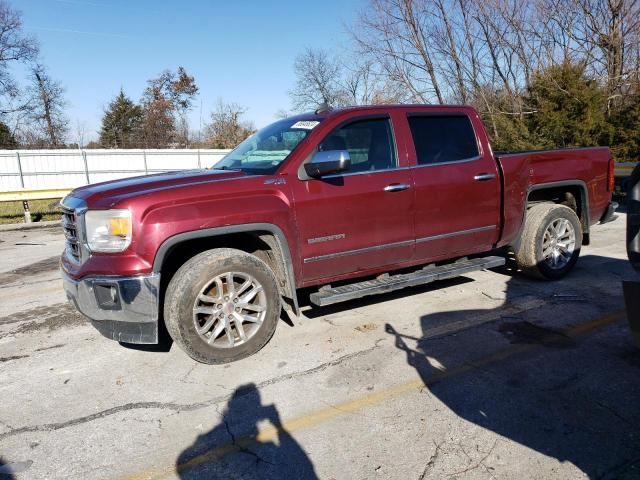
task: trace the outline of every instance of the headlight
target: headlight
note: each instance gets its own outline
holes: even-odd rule
[[[94,252],[120,252],[125,250],[131,243],[132,230],[131,215],[130,210],[118,209],[111,210],[88,210],[85,214],[85,223],[87,244],[90,250]]]

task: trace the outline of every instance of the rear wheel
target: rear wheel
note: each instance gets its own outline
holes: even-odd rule
[[[176,343],[190,356],[199,362],[211,364],[225,363],[241,359],[258,351],[267,343],[274,333],[280,313],[280,298],[275,276],[270,268],[256,256],[234,249],[215,249],[198,254],[185,263],[176,273],[167,287],[164,305],[164,317],[168,332]]]
[[[535,205],[528,210],[519,247],[514,251],[517,264],[526,274],[544,279],[559,279],[565,276],[573,267],[577,261],[580,252],[582,239],[582,230],[580,222],[575,212],[569,207],[562,205],[548,203]]]

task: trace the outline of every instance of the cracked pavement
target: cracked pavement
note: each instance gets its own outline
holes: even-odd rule
[[[458,279],[319,309],[309,309],[296,327],[281,322],[272,341],[255,356],[229,365],[211,366],[194,363],[177,348],[132,348],[103,338],[66,303],[57,272],[57,258],[64,241],[57,227],[0,233],[0,479],[87,478],[141,479],[146,478],[318,478],[337,479],[402,478],[429,479],[452,478],[640,478],[640,351],[633,343],[624,315],[620,280],[636,277],[625,258],[623,214],[615,223],[593,227],[592,245],[584,248],[576,269],[568,278],[552,284],[530,280],[503,270],[472,273]]]

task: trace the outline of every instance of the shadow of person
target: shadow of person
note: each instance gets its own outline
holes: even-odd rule
[[[0,457],[0,480],[14,480],[15,478],[9,465],[8,466],[2,457]]]
[[[601,313],[612,309],[603,298],[607,295],[584,289],[580,282],[589,278],[597,264],[601,281],[619,283],[619,274],[630,269],[624,260],[594,256],[581,259],[582,267],[565,280],[551,284],[537,283],[516,277],[509,278],[504,304],[493,310],[461,310],[426,315],[420,318],[422,335],[415,337],[401,334],[389,323],[385,331],[394,337],[395,346],[405,354],[407,363],[416,370],[428,391],[459,417],[498,435],[497,439],[507,439],[563,462],[570,462],[590,478],[640,478],[640,357],[626,328],[608,329],[596,337],[578,336],[579,329],[572,329],[562,316],[567,301]],[[482,328],[457,331],[454,336],[432,336],[433,327],[485,315],[496,320]],[[533,290],[548,294],[546,307],[521,314],[514,313],[514,306]],[[529,479],[543,475],[533,471],[526,474]],[[490,454],[493,446],[481,445]],[[554,304],[553,296],[564,299]],[[602,271],[612,272],[610,279]],[[537,465],[535,458],[529,465]]]
[[[260,393],[255,384],[250,383],[236,388],[222,415],[221,423],[208,432],[199,436],[194,443],[180,454],[176,463],[176,469],[181,479],[226,479],[230,478],[257,479],[317,479],[314,467],[304,450],[284,428],[275,405],[263,405]],[[259,432],[258,424],[264,422],[271,424]]]

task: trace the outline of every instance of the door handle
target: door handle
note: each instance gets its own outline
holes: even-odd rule
[[[395,192],[405,190],[411,187],[410,186],[409,184],[399,183],[394,183],[384,187],[384,191],[387,192]]]
[[[487,173],[480,173],[482,174],[475,175],[474,178],[475,181],[487,181],[495,178],[496,176],[495,174]]]

